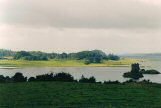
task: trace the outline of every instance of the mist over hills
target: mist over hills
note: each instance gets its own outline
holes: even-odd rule
[[[125,54],[120,56],[122,57],[126,57],[140,59],[149,59],[158,60],[156,59],[160,60],[161,58],[161,53],[143,53],[139,54]]]

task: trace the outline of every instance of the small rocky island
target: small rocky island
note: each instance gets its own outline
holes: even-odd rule
[[[127,78],[138,79],[143,77],[143,75],[140,71],[140,67],[138,63],[134,64],[132,64],[131,67],[132,68],[130,72],[124,73],[123,77]]]
[[[134,63],[136,64],[132,64],[131,67],[132,68],[131,71],[123,74],[123,77],[128,78],[136,79],[136,80],[140,78],[144,77],[143,74],[159,74],[161,73],[156,70],[150,70],[140,69],[140,67],[139,63]]]

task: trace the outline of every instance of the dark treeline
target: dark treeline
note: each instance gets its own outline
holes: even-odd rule
[[[119,56],[117,56],[113,54],[105,55],[107,54],[100,50],[94,50],[92,51],[83,51],[76,53],[60,53],[62,54],[56,53],[46,53],[38,51],[33,51],[29,52],[25,51],[16,52],[15,56],[14,54],[14,59],[18,59],[31,60],[42,60],[57,59],[69,59],[73,60],[71,59],[76,60],[85,60],[85,64],[96,63],[101,63],[103,59],[104,60],[118,60],[120,59]]]
[[[20,52],[16,52],[15,56],[14,54],[14,59],[19,60],[19,59],[28,60],[47,60],[50,58],[48,56],[50,55],[47,53],[36,51],[29,52],[25,51],[18,51]]]
[[[96,80],[93,76],[89,78],[86,78],[82,75],[81,79],[77,80],[75,80],[73,76],[71,74],[62,72],[60,73],[53,74],[53,73],[48,74],[38,75],[35,77],[29,77],[31,78],[24,77],[22,73],[18,72],[16,73],[15,74],[15,75],[11,77],[7,76],[5,77],[2,75],[0,75],[0,81],[1,83],[14,82],[32,82],[47,81],[52,81],[67,82],[74,82],[89,83],[96,83]]]
[[[45,82],[43,81],[47,82],[46,81],[50,82],[52,81],[65,82],[69,82],[84,83],[100,83],[100,84],[103,82],[96,82],[96,81],[95,77],[91,76],[93,77],[87,78],[82,75],[82,76],[79,80],[75,80],[73,76],[71,74],[62,72],[60,73],[52,74],[54,73],[48,74],[39,75],[35,77],[26,78],[28,77],[23,76],[23,74],[19,72],[17,72],[14,76],[10,77],[8,76],[4,77],[3,75],[0,75],[0,83],[10,83],[25,82],[43,82],[41,81]],[[122,83],[118,81],[105,81],[102,83],[107,84],[120,84],[131,83],[135,82],[133,83],[138,83],[138,82],[135,81],[131,79]],[[144,80],[140,82],[139,83],[150,83],[151,83],[150,80]]]
[[[0,50],[0,59],[7,59],[4,57],[13,57],[13,59],[20,60],[18,59],[29,60],[41,60],[58,59],[62,59],[60,60],[64,59],[77,60],[85,60],[85,64],[96,63],[100,63],[104,60],[119,60],[120,58],[119,56],[112,54],[108,54],[108,55],[102,51],[100,50],[84,51],[79,52],[75,53],[47,53],[39,51],[17,51],[19,52],[9,50],[1,49]]]
[[[87,78],[86,78],[82,75],[81,79],[78,81],[81,83],[96,83],[96,81],[95,77],[91,76],[93,77]]]
[[[74,77],[68,73],[67,73],[61,72],[63,73],[52,74],[54,73],[49,74],[39,75],[35,77],[31,77],[27,80],[30,82],[37,81],[56,81],[69,82],[76,82],[76,80],[74,80]]]

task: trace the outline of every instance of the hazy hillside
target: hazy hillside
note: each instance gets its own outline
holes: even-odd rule
[[[2,49],[0,49],[0,58],[10,56],[14,56],[15,54],[15,52],[10,50]]]
[[[161,53],[151,53],[147,54],[131,54],[121,55],[121,57],[135,58],[138,59],[143,59],[156,60],[161,60]]]

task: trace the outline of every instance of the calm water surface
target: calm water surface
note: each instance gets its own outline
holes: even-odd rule
[[[8,74],[8,76],[12,76],[17,72],[21,72],[25,75],[24,76],[30,77],[31,76],[41,75],[42,74],[49,73],[53,72],[51,73],[66,72],[71,74],[75,77],[73,78],[79,79],[83,74],[86,77],[94,76],[97,80],[97,81],[112,80],[114,81],[115,80],[125,81],[126,79],[125,80],[122,76],[124,72],[129,71],[130,68],[124,68],[126,67],[122,68],[116,67],[117,68],[107,67],[55,67],[37,68],[33,67],[35,68],[28,68],[12,69],[0,69],[0,74],[7,76]]]
[[[130,71],[130,67],[28,67],[30,68],[26,68],[10,69],[5,68],[7,69],[0,68],[0,74],[6,76],[13,76],[16,72],[20,72],[24,74],[24,76],[25,76],[29,77],[43,74],[50,73],[66,72],[71,74],[73,75],[75,79],[79,79],[83,74],[86,77],[94,76],[97,80],[98,81],[102,81],[109,80],[113,81],[118,80],[121,82],[128,80],[122,77],[123,73]],[[148,61],[140,64],[146,69],[155,69],[161,72],[161,60],[157,60],[153,61]],[[161,83],[161,74],[157,75],[144,75],[144,78],[142,79],[149,79],[153,82]]]

